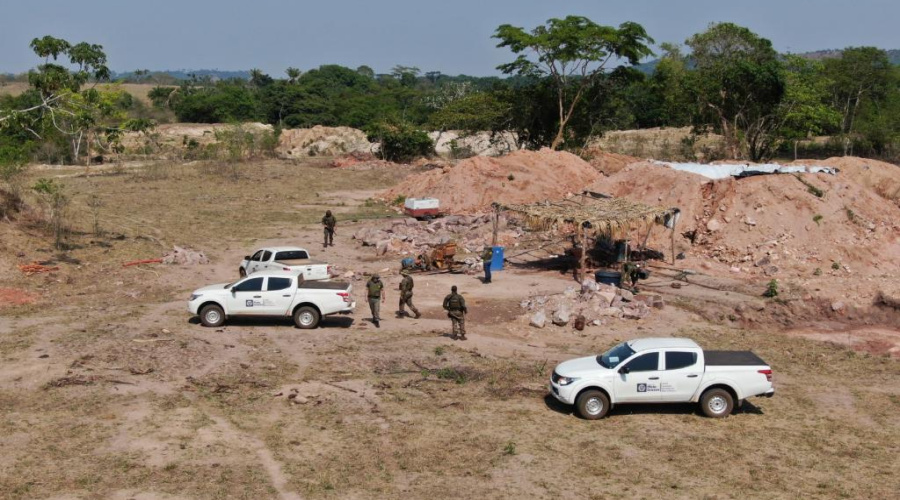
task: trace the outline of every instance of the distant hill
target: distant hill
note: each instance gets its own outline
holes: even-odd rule
[[[198,77],[208,77],[214,80],[241,79],[250,80],[250,70],[244,70],[230,71],[214,69],[200,69],[196,70],[188,69],[180,69],[178,70],[169,70],[151,71],[152,74],[157,74],[167,75],[176,80],[185,80],[190,79],[191,75],[195,75]],[[113,80],[126,80],[134,78],[134,71],[127,72],[113,72]]]
[[[821,60],[840,57],[842,53],[842,49],[827,49],[794,54],[802,57],[814,60]],[[659,62],[659,58],[633,66],[634,68],[648,75],[652,74]],[[886,50],[890,62],[894,65],[900,66],[900,49]]]

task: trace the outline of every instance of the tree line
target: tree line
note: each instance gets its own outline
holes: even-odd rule
[[[305,72],[289,67],[282,77],[251,70],[249,79],[214,80],[197,76],[174,85],[159,84],[149,93],[154,107],[172,114],[177,121],[206,123],[260,121],[280,127],[347,126],[365,130],[375,139],[412,147],[411,154],[427,149],[421,130],[514,131],[522,147],[579,148],[607,131],[659,127],[691,127],[696,134],[712,132],[724,137],[724,158],[760,161],[793,154],[808,137],[832,136],[823,153],[874,156],[897,160],[900,155],[900,72],[883,49],[851,46],[834,57],[816,60],[776,52],[771,42],[746,28],[730,23],[713,24],[679,44],[662,43],[656,55],[651,48],[655,42],[637,22],[605,27],[583,17],[570,16],[527,29],[509,25],[498,26],[493,38],[512,53],[512,61],[499,67],[504,77],[451,76],[398,65],[388,74],[378,74],[366,65],[354,69],[330,64]],[[44,37],[31,45],[44,62],[29,74],[30,90],[15,98],[7,96],[0,100],[0,162],[32,154],[48,141],[68,144],[66,161],[78,161],[94,146],[78,148],[75,144],[96,144],[95,149],[115,148],[121,131],[146,129],[153,123],[135,111],[135,102],[126,93],[97,91],[91,85],[109,75],[102,47]],[[651,71],[643,71],[638,65],[653,54],[657,57]],[[56,64],[56,58],[68,57],[70,65]]]

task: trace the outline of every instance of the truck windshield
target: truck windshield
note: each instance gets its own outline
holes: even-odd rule
[[[605,368],[612,369],[635,353],[635,351],[628,346],[628,344],[623,342],[609,350],[604,354],[597,356],[597,362]]]
[[[283,251],[281,252],[277,252],[275,256],[275,261],[288,260],[301,260],[309,258],[308,253],[304,251]]]

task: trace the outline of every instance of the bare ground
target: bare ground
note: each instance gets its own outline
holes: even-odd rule
[[[0,223],[0,288],[24,290],[37,301],[0,308],[0,490],[8,498],[513,498],[890,498],[898,488],[900,369],[888,350],[851,349],[838,338],[816,339],[824,332],[853,328],[852,338],[897,339],[896,323],[864,325],[845,316],[829,319],[827,328],[814,322],[817,310],[759,299],[760,284],[698,275],[676,290],[662,271],[644,286],[664,294],[670,306],[641,321],[616,320],[578,333],[569,328],[532,329],[519,314],[518,301],[532,294],[558,293],[573,282],[551,271],[514,269],[498,273],[490,287],[465,274],[417,277],[415,301],[424,314],[421,320],[391,318],[399,276],[390,275],[382,329],[374,328],[362,303],[353,316],[328,318],[321,329],[306,332],[279,321],[240,321],[217,330],[203,328],[184,311],[188,292],[200,286],[235,278],[237,258],[266,243],[301,244],[347,271],[370,272],[397,268],[396,258],[381,259],[349,238],[354,229],[385,210],[367,200],[370,192],[391,186],[408,171],[342,171],[278,162],[242,165],[237,182],[215,172],[216,165],[175,166],[151,179],[140,172],[86,176],[80,170],[60,171],[73,195],[74,247],[62,257],[52,250],[40,226]],[[604,349],[620,339],[648,336],[688,335],[709,348],[753,349],[775,367],[777,396],[752,401],[729,419],[705,420],[692,405],[618,407],[605,421],[584,422],[546,396],[546,379],[557,362]],[[460,286],[471,310],[468,342],[451,342],[440,302],[452,284]],[[193,246],[211,257],[210,265],[121,267],[124,261],[156,257],[173,244]],[[323,253],[316,221],[326,207],[339,209],[337,246]],[[102,197],[104,236],[93,235],[83,200],[91,191]],[[15,264],[50,259],[62,270],[24,278]],[[358,301],[363,283],[354,281]],[[787,317],[793,330],[780,326]]]

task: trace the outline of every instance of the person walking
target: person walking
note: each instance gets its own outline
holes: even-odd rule
[[[483,266],[484,268],[484,278],[483,283],[486,284],[491,283],[492,279],[491,271],[491,267],[493,258],[493,247],[489,246],[485,246],[481,256],[484,262]]]
[[[374,274],[369,280],[366,285],[368,302],[372,315],[372,321],[377,328],[380,328],[380,304],[385,301],[384,283],[381,280],[379,274]]]
[[[451,289],[451,293],[445,297],[443,304],[443,308],[448,312],[448,316],[451,320],[452,324],[452,339],[466,340],[465,321],[465,317],[467,310],[465,300],[461,295],[457,293],[457,286],[453,285]]]
[[[399,316],[403,316],[406,315],[405,306],[408,306],[415,316],[416,320],[421,317],[419,310],[414,306],[412,302],[414,282],[409,269],[405,268],[401,270],[402,279],[399,286],[400,293],[399,308]]]
[[[324,230],[324,247],[334,246],[333,239],[335,231],[336,223],[336,218],[332,214],[331,210],[327,210],[324,217],[322,218],[322,222]]]

